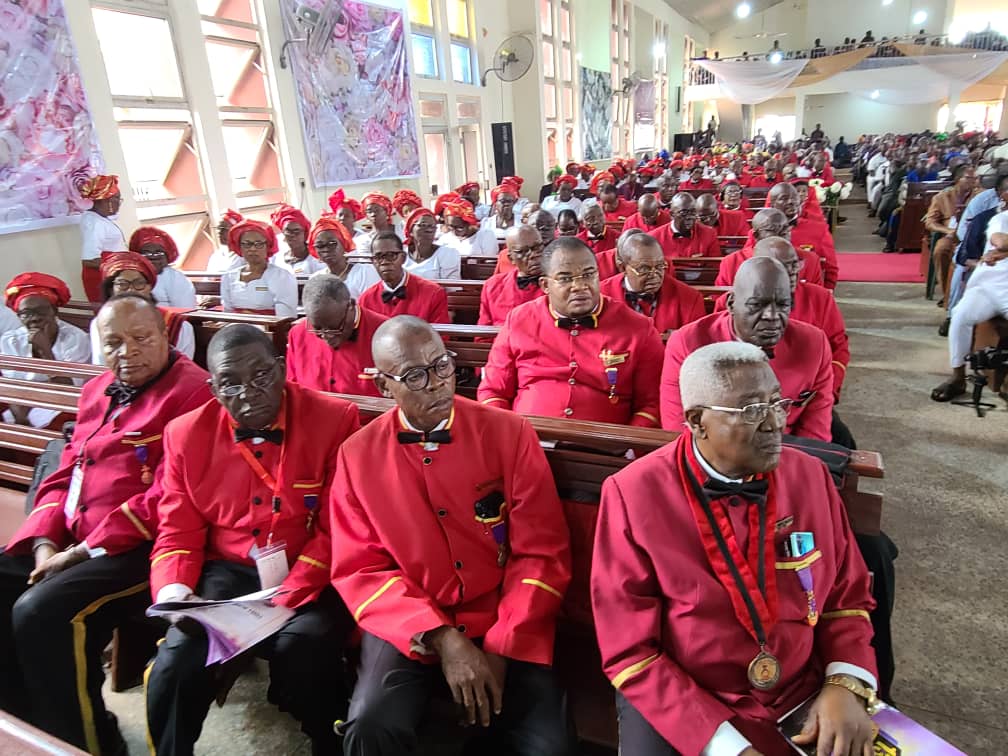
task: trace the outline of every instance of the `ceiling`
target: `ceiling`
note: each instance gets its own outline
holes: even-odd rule
[[[681,15],[699,25],[711,33],[717,32],[729,27],[737,21],[734,14],[737,6],[742,0],[665,0],[666,4]],[[779,4],[785,0],[748,0],[752,10],[751,15]]]

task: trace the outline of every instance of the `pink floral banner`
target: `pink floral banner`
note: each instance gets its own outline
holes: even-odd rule
[[[91,204],[80,199],[77,188],[83,180],[100,171],[103,164],[82,84],[75,51],[64,14],[63,0],[0,0],[0,234],[76,222],[81,211]]]
[[[320,10],[326,6],[342,6],[342,12],[321,55],[313,56],[305,42],[295,42],[287,47],[298,96],[298,103],[313,182],[316,187],[338,186],[347,183],[420,176],[420,165],[402,12],[359,2],[325,2],[321,0],[282,0],[282,16],[287,39],[304,38],[305,30],[293,14],[297,5],[309,5]]]

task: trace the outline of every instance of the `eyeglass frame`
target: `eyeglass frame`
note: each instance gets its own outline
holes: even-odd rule
[[[778,416],[782,422],[786,421],[789,410],[801,402],[786,397],[773,402],[758,402],[745,405],[741,408],[710,405],[696,405],[697,408],[739,415],[742,422],[748,425],[759,425],[765,422],[771,411],[783,410],[783,414]],[[746,411],[753,407],[760,408],[761,416],[754,420],[746,420],[743,416]]]
[[[403,385],[410,391],[424,391],[430,384],[430,373],[432,369],[439,378],[446,379],[453,376],[456,366],[457,353],[447,350],[433,362],[424,366],[414,366],[408,369],[401,375],[391,374],[374,367],[364,369],[365,374],[376,376],[380,375]],[[416,374],[416,371],[423,371],[423,384],[417,387],[409,386],[407,375]],[[437,371],[437,365],[447,357],[451,367],[448,375],[440,375]]]
[[[239,243],[239,248],[245,251],[265,251],[269,245],[268,240],[262,239],[264,240],[249,241],[247,242],[242,239]]]
[[[509,248],[507,253],[517,259],[527,259],[533,255],[536,250],[541,253],[545,246],[545,244],[541,241],[523,248]]]
[[[217,385],[212,377],[207,379],[207,383],[212,387],[217,394],[230,399],[244,396],[250,387],[260,392],[265,392],[281,377],[276,369],[281,358],[277,357],[273,361],[268,376],[264,375],[264,370],[245,383],[230,384],[223,387]]]
[[[309,318],[305,317],[306,330],[311,334],[322,340],[330,337],[341,336],[345,334],[347,323],[351,310],[355,307],[354,300],[350,299],[347,303],[339,328],[335,329],[315,329]]]
[[[123,293],[131,291],[138,292],[153,288],[152,284],[144,277],[130,281],[121,278],[117,276],[112,283],[112,288]]]
[[[590,271],[584,272],[576,276],[569,276],[565,275],[561,277],[545,276],[544,277],[556,283],[560,286],[566,288],[571,286],[580,281],[586,284],[599,280],[599,271],[596,269]]]
[[[663,275],[668,271],[669,267],[667,263],[663,263],[648,269],[639,269],[624,261],[624,267],[635,275],[643,278],[647,278],[652,274]]]

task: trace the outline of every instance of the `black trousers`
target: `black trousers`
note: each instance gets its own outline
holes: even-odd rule
[[[895,570],[894,561],[898,555],[898,549],[892,540],[884,533],[877,536],[855,534],[857,544],[868,569],[873,574],[872,591],[877,607],[870,615],[874,633],[872,644],[875,652],[878,671],[879,697],[891,703],[891,688],[895,671],[895,665],[891,626],[891,617],[894,606],[895,584]]]
[[[346,713],[348,694],[343,656],[345,643],[352,626],[352,620],[345,606],[333,589],[327,587],[316,601],[299,608],[295,616],[279,631],[256,646],[254,654],[269,661],[270,679],[266,700],[297,718],[305,735],[321,741],[334,740],[333,726]],[[204,633],[187,633],[173,625],[169,629],[146,676],[145,688],[149,733],[158,756],[192,754],[211,704],[216,696],[216,665],[206,667],[208,641]],[[255,567],[213,560],[204,566],[197,593],[207,599],[231,598],[258,590],[260,585]]]
[[[680,752],[671,746],[621,693],[616,692],[616,705],[618,718],[619,738],[619,753],[629,756],[680,756]]]
[[[341,729],[344,733],[344,755],[349,756],[398,756],[412,753],[417,744],[416,732],[432,694],[440,689],[445,695],[450,696],[439,665],[423,664],[405,657],[394,646],[375,636],[363,633],[359,674],[351,703],[348,721]],[[550,668],[509,659],[501,715],[492,717],[490,726],[479,739],[479,748],[472,753],[516,756],[568,756],[573,750],[567,724],[566,699]]]
[[[150,543],[120,555],[97,557],[78,564],[29,588],[25,582],[34,565],[34,557],[0,554],[0,707],[65,741],[95,754],[112,752],[122,742],[113,716],[107,712],[100,692],[104,679],[101,656],[116,626],[130,616],[142,617],[150,601],[148,580]]]

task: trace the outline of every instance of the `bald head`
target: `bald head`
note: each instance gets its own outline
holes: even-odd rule
[[[787,215],[774,208],[764,208],[755,213],[752,221],[753,233],[756,240],[772,237],[783,237],[789,234],[790,227]]]
[[[401,315],[387,320],[377,328],[372,340],[372,357],[379,370],[394,373],[402,363],[405,354],[414,350],[418,345],[431,342],[437,345],[443,350],[443,343],[440,336],[429,323],[415,316]]]
[[[638,211],[641,217],[648,226],[658,226],[660,206],[658,200],[655,195],[649,193],[642,196],[638,201]]]
[[[525,224],[508,229],[505,237],[509,260],[517,268],[520,276],[541,275],[542,271],[541,265],[542,253],[545,244],[540,230],[530,225]],[[543,213],[551,218],[549,213]]]
[[[520,248],[539,241],[539,235],[536,229],[528,223],[524,223],[508,228],[505,234],[505,242],[509,251],[515,247]]]
[[[794,186],[788,183],[781,182],[774,185],[769,192],[768,195],[770,206],[784,213],[788,220],[792,220],[796,218],[800,207],[800,201],[797,191]]]
[[[128,386],[141,386],[157,377],[167,367],[171,346],[168,339],[163,315],[152,301],[136,295],[121,295],[110,298],[100,309],[96,318],[98,333],[106,365],[116,376],[119,381]]]
[[[695,205],[699,220],[706,225],[713,226],[717,224],[719,220],[719,207],[716,198],[711,194],[702,194],[696,201]]]
[[[679,192],[673,198],[670,207],[670,211],[675,229],[681,232],[690,232],[695,224],[697,217],[693,195],[683,192]]]
[[[773,347],[782,337],[788,322],[791,304],[791,290],[788,272],[782,264],[772,257],[755,257],[744,262],[737,271],[728,301],[736,333],[742,340],[764,348]]]
[[[767,237],[757,242],[753,251],[753,258],[771,258],[777,260],[786,270],[788,274],[792,293],[794,292],[797,286],[799,274],[803,266],[803,260],[788,239],[777,237]]]

